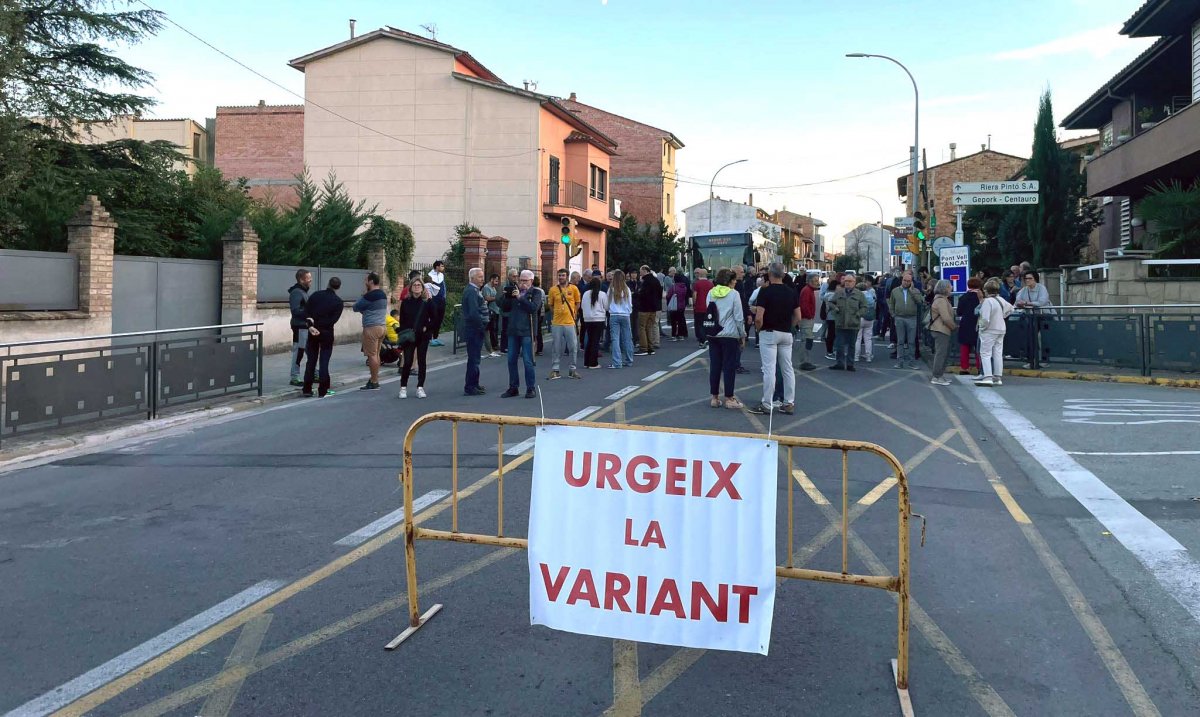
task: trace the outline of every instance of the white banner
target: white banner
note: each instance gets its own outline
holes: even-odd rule
[[[549,426],[537,428],[529,527],[530,623],[577,633],[663,644],[768,654],[775,590],[778,443],[767,440],[592,428]]]

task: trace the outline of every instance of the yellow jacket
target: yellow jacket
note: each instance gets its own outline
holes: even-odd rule
[[[386,337],[387,341],[393,344],[398,343],[398,328],[400,323],[398,318],[389,315],[386,316]]]
[[[552,312],[552,325],[574,325],[580,304],[580,295],[577,287],[573,285],[568,285],[564,288],[556,284],[546,291],[548,304]]]

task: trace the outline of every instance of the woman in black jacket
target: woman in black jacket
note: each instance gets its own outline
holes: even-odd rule
[[[978,346],[977,310],[981,302],[981,280],[973,277],[967,281],[968,291],[960,296],[956,312],[958,320],[957,338],[960,349],[960,375],[970,375],[970,355],[973,350],[976,358],[976,369],[981,368],[981,364]]]
[[[408,296],[401,303],[399,309],[399,327],[397,332],[402,342],[407,331],[413,331],[413,341],[402,343],[403,361],[399,398],[403,399],[407,398],[407,387],[415,357],[418,364],[418,375],[417,398],[426,398],[424,387],[426,375],[427,351],[436,329],[437,313],[430,299],[428,288],[418,280],[412,283]]]

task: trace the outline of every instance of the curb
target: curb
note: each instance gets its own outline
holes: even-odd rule
[[[1196,379],[1132,376],[1064,371],[1020,369],[1011,369],[1005,368],[1005,374],[1014,376],[1066,380],[1115,383],[1183,388],[1200,389],[1200,379]]]

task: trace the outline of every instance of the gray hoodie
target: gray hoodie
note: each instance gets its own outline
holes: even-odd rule
[[[718,320],[722,328],[720,332],[711,338],[725,338],[740,339],[745,336],[745,324],[741,296],[738,292],[733,290],[726,286],[718,286],[709,291],[708,300],[716,305],[718,313]]]

